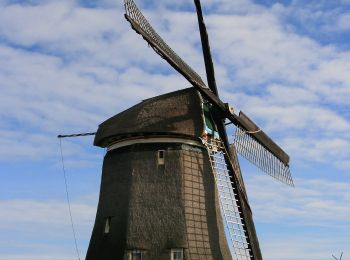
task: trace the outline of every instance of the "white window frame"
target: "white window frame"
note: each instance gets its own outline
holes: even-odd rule
[[[143,259],[143,255],[144,251],[137,249],[133,249],[135,250],[131,250],[130,249],[129,254],[128,260],[134,260],[133,255],[134,254],[140,254],[141,258],[141,260]]]
[[[164,165],[165,163],[165,150],[158,150],[157,156],[158,160],[158,165]]]
[[[184,260],[184,252],[183,248],[173,248],[175,249],[171,249],[171,260]],[[180,259],[176,258],[174,258],[174,253],[179,253],[181,254],[181,258]]]
[[[110,232],[111,223],[112,217],[110,216],[108,217],[106,217],[105,220],[104,230],[104,234],[109,234]]]

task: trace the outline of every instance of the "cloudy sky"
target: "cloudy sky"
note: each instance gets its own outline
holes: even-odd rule
[[[350,259],[350,22],[350,0],[282,0],[207,0],[202,3],[212,47],[220,96],[239,110],[244,111],[290,154],[292,172],[297,187],[293,189],[277,182],[241,160],[264,260],[328,260],[344,251],[343,260]],[[60,260],[77,259],[70,224],[57,134],[95,132],[99,123],[143,99],[189,86],[188,82],[175,72],[133,31],[123,17],[123,0],[27,0],[0,0],[0,215],[0,260]],[[80,257],[84,260],[93,224],[98,197],[103,150],[92,146],[93,137],[64,139],[62,143]],[[205,78],[194,8],[191,0],[139,1],[138,4],[159,33],[180,56]]]

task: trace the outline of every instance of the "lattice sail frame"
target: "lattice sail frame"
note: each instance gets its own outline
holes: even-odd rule
[[[179,73],[185,72],[185,77],[188,78],[188,77],[200,84],[201,86],[209,89],[205,84],[200,76],[184,61],[172,50],[170,46],[165,43],[164,41],[153,28],[136,5],[133,0],[124,0],[126,13],[128,21],[133,25],[131,26],[137,26],[143,30],[146,34],[150,38],[145,41],[150,41],[154,44],[170,57],[173,63],[174,63],[183,71]],[[161,56],[163,56],[163,54],[159,52],[156,48],[152,48]],[[129,16],[132,20],[128,19]]]
[[[252,253],[249,244],[246,226],[244,224],[243,214],[238,203],[238,197],[237,190],[231,186],[234,180],[230,177],[230,171],[225,160],[226,152],[223,143],[218,139],[210,137],[202,139],[203,144],[206,146],[208,153],[212,170],[217,187],[220,204],[221,214],[224,220],[224,225],[229,238],[229,245],[231,250],[231,254],[236,257],[237,260],[249,260],[253,259]]]
[[[236,128],[233,143],[236,150],[239,154],[266,173],[280,181],[288,185],[293,187],[294,185],[292,177],[289,166],[283,163],[275,156],[261,145],[244,130],[237,125]]]

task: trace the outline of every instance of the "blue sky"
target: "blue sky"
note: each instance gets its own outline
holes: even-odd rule
[[[214,57],[220,96],[235,107],[236,111],[243,110],[291,155],[291,168],[297,188],[291,189],[264,175],[241,159],[242,166],[264,259],[271,260],[325,260],[344,251],[343,260],[350,259],[350,113],[349,105],[350,95],[350,0],[318,1],[211,0],[202,2]],[[123,17],[123,2],[114,0],[88,1],[63,0],[59,1],[47,0],[20,1],[0,0],[0,207],[0,259],[11,260],[77,259],[72,238],[59,153],[59,144],[56,135],[66,133],[94,132],[99,124],[107,118],[146,98],[190,86],[187,82],[154,53],[130,27]],[[97,205],[103,150],[92,146],[93,137],[76,138],[62,141],[80,255],[84,258],[90,237]],[[179,55],[205,78],[196,20],[192,0],[160,1],[136,1],[157,30]]]

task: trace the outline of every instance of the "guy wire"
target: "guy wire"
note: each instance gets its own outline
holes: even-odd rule
[[[66,193],[66,197],[69,211],[70,219],[72,230],[73,235],[74,239],[75,247],[78,258],[80,260],[80,257],[77,242],[73,219],[71,209],[69,193],[68,189],[66,173],[64,162],[63,152],[61,138],[59,138],[60,146],[61,158],[63,174],[64,178]]]

